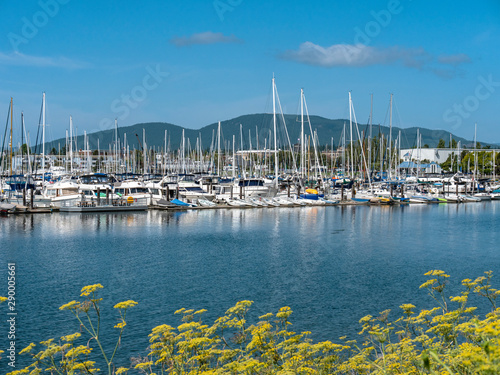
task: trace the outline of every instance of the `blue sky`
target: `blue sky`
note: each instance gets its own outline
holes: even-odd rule
[[[284,111],[294,115],[298,111],[300,88],[304,89],[310,113],[334,119],[349,117],[348,94],[351,90],[358,122],[367,123],[370,110],[370,94],[374,95],[374,123],[388,124],[389,93],[394,93],[394,125],[405,128],[414,126],[447,130],[472,140],[476,121],[478,140],[500,143],[500,115],[497,110],[500,97],[500,6],[499,0],[467,1],[437,1],[417,0],[310,2],[290,0],[283,2],[237,0],[114,2],[63,0],[42,0],[15,2],[0,1],[0,10],[4,16],[0,28],[0,104],[0,111],[6,118],[10,97],[14,98],[14,122],[19,124],[22,109],[29,132],[35,134],[39,118],[42,92],[46,91],[47,105],[48,140],[64,137],[71,116],[79,134],[109,128],[116,117],[120,126],[153,121],[168,122],[191,128],[198,128],[211,123],[245,114],[271,112],[271,80],[274,73]]]

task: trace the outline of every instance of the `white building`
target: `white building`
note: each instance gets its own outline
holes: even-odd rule
[[[454,153],[454,155],[457,155],[457,149],[441,148],[422,148],[418,149],[400,149],[400,158],[404,161],[420,161],[426,160],[440,164],[445,162],[448,158],[450,154]],[[462,149],[459,151],[463,151]]]

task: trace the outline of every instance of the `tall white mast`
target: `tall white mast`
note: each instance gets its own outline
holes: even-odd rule
[[[301,89],[301,141],[300,139],[301,145],[301,157],[300,166],[301,172],[300,174],[303,179],[305,175],[305,168],[304,170],[305,164],[305,154],[304,133],[304,127],[303,106],[303,100],[304,96],[303,89]]]
[[[390,116],[389,143],[389,162],[388,175],[389,181],[392,177],[391,171],[392,165],[392,107],[393,95],[391,92],[390,97]]]
[[[87,159],[88,171],[89,173],[92,172],[92,158],[90,150],[89,141],[89,137],[87,137],[87,142],[86,146],[87,150]]]
[[[246,159],[242,157],[242,170],[243,168],[242,175],[245,180],[246,178]],[[243,151],[243,138],[242,125],[240,122],[240,150]]]
[[[278,186],[278,160],[277,141],[277,137],[276,118],[275,97],[275,93],[276,89],[275,84],[275,80],[274,75],[272,80],[273,92],[273,114],[274,134],[274,141],[275,161],[275,184],[277,188]]]
[[[334,146],[333,141],[334,143],[333,137],[331,137],[331,168],[332,172],[331,173],[331,177],[333,177],[334,161]]]
[[[122,149],[124,154],[123,154],[125,165],[125,171],[123,172],[127,173],[129,172],[128,163],[128,155],[126,151],[127,141],[127,135],[128,134],[124,133],[124,141]],[[120,153],[121,155],[121,150]]]
[[[260,149],[259,144],[259,139],[258,128],[256,125],[256,149],[258,150]]]
[[[399,168],[400,162],[401,144],[401,130],[399,130],[398,139],[398,152],[396,154],[398,158],[397,160],[398,170],[398,178],[401,179],[400,166]]]
[[[476,136],[477,132],[477,123],[475,123],[474,136],[474,147],[475,151],[474,154],[474,164],[473,183],[473,194],[475,190],[476,180],[476,170],[478,165],[477,158],[477,140]]]
[[[100,154],[100,145],[99,138],[97,138],[97,152],[98,150],[97,164],[96,168],[97,172],[99,172],[101,171]]]
[[[232,169],[232,177],[234,181],[235,175],[235,166],[236,162],[235,155],[235,135],[233,133],[233,152]]]
[[[345,178],[346,174],[346,157],[345,153],[346,139],[346,124],[344,120],[344,123],[342,135],[342,162],[343,174],[343,178]]]
[[[218,146],[217,144],[218,149],[217,168],[217,172],[219,176],[222,176],[220,169],[221,148],[220,142],[221,136],[221,123],[219,120],[218,125]]]
[[[460,140],[457,145],[457,173],[460,172],[461,172],[461,156],[460,152],[461,142]]]
[[[30,147],[29,132],[27,132],[26,137],[27,151],[28,161],[32,160],[31,159],[30,151]],[[28,167],[27,170],[30,175],[33,171],[31,165],[31,163],[28,163]],[[24,124],[23,127],[25,130]],[[24,117],[23,120],[24,122]]]
[[[131,166],[131,162],[130,158],[129,158],[131,154],[130,153],[130,147],[127,143],[126,148],[127,157],[128,163],[127,161],[128,166],[127,168],[127,172],[129,172],[133,171],[132,167]]]
[[[167,151],[167,130],[165,130],[164,141],[164,146],[163,163],[163,175],[167,174],[166,173],[166,169]]]
[[[255,176],[255,165],[252,152],[253,147],[252,144],[251,129],[249,129],[249,155],[248,153],[249,159],[249,164],[250,176]]]
[[[185,131],[183,128],[182,133],[182,168],[182,173],[186,173],[185,160]]]
[[[70,150],[69,154],[70,160],[70,171],[73,172],[73,129],[72,116],[70,116],[70,129],[69,146]]]
[[[372,163],[371,165],[372,159],[372,128],[373,108],[373,94],[371,94],[371,100],[370,113],[369,130],[369,134],[368,151],[369,155],[368,159],[368,163],[371,171],[371,169]]]
[[[83,148],[84,158],[87,152],[87,135],[85,130],[84,133],[84,146]],[[88,171],[88,159],[87,157],[87,162],[86,171]]]
[[[379,172],[380,178],[382,178],[383,168],[384,146],[384,136],[382,132],[380,135],[379,147],[380,161],[380,165]]]
[[[66,130],[65,133],[65,172],[67,172],[67,167],[69,152],[68,147],[69,149],[68,130]]]
[[[493,152],[493,181],[496,181],[496,170],[495,172],[496,166],[496,162],[495,158],[496,156],[496,152],[495,150],[491,151]]]
[[[201,132],[199,132],[199,141],[198,152],[199,166],[198,171],[201,172],[204,170],[203,163],[203,161],[202,156],[203,158],[202,151],[202,139]]]
[[[350,162],[351,172],[351,179],[355,178],[354,177],[354,159],[353,154],[354,156],[353,149],[353,142],[352,123],[352,107],[351,92],[349,92],[349,108],[350,128],[350,150],[351,158]]]
[[[117,118],[115,118],[115,140],[114,149],[115,167],[115,173],[118,173],[118,164],[119,166],[118,157],[118,148],[117,123]]]
[[[418,181],[420,164],[421,150],[420,151],[421,145],[421,138],[418,127],[417,130],[417,183]]]
[[[11,96],[10,109],[10,143],[9,141],[10,151],[9,155],[10,161],[10,174],[12,177],[13,173],[13,99]]]
[[[147,172],[147,147],[145,135],[145,128],[143,128],[143,160],[144,176]]]
[[[45,115],[46,117],[45,108],[45,92],[43,92],[42,105],[42,173],[46,172],[45,171],[45,125],[46,127],[45,120],[46,120]]]
[[[78,129],[79,128],[75,127],[75,134],[74,138],[75,146],[75,151],[78,152],[78,138],[77,133]]]

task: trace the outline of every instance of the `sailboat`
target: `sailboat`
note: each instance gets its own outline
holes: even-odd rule
[[[11,98],[9,107],[7,124],[5,134],[7,134],[8,126],[10,121],[10,131],[8,149],[6,153],[4,150],[4,145],[2,145],[2,150],[0,158],[0,166],[3,167],[4,162],[7,161],[8,165],[7,165],[9,173],[7,178],[0,182],[2,199],[8,199],[11,203],[15,203],[19,205],[26,205],[26,192],[35,188],[30,177],[25,177],[23,173],[19,174],[22,170],[23,161],[21,157],[14,157],[13,121],[13,98]],[[19,171],[19,166],[14,167],[15,161],[20,161],[21,167],[21,171]],[[5,161],[5,155],[8,155],[8,159]],[[7,137],[5,137],[4,142],[6,141]]]

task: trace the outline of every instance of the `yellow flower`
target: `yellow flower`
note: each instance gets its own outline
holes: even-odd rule
[[[114,328],[117,328],[122,329],[126,326],[126,322],[124,321],[123,321],[119,323],[114,326]]]
[[[121,309],[126,309],[134,306],[138,304],[138,303],[132,300],[128,300],[128,301],[121,302],[115,305],[114,308]]]
[[[471,279],[466,279],[462,280],[462,285],[467,286],[473,286],[475,285],[472,281]]]
[[[8,298],[0,296],[0,303],[2,303],[8,300]]]
[[[446,277],[444,278],[450,277],[449,275],[445,274],[445,272],[441,270],[432,270],[424,274],[426,276],[437,276]]]
[[[88,296],[92,293],[93,293],[99,289],[101,289],[104,287],[100,284],[96,284],[92,285],[89,285],[82,288],[81,292],[81,296]]]
[[[89,373],[91,374],[100,371],[100,369],[98,369],[94,368],[95,362],[93,361],[84,361],[86,362],[79,363],[74,365],[72,368],[73,371],[79,371],[82,373]]]
[[[48,347],[49,346],[50,346],[54,339],[50,339],[45,341],[40,342],[40,344],[41,344]]]
[[[405,314],[409,316],[409,315],[413,314],[413,309],[416,307],[412,304],[404,304],[400,306],[399,306],[404,312]]]
[[[400,309],[406,310],[410,310],[415,308],[416,307],[412,304],[404,304],[398,307],[402,308]]]
[[[430,286],[437,282],[437,280],[435,279],[431,279],[427,281],[419,287],[420,289],[429,287]]]
[[[129,369],[122,367],[121,367],[117,369],[115,373],[117,375],[123,374],[129,371]]]
[[[273,317],[273,314],[271,313],[267,313],[267,314],[260,316],[259,317],[260,320],[267,320]]]
[[[60,346],[53,344],[49,344],[51,345],[47,345],[47,349],[43,350],[45,351],[39,353],[40,356],[39,359],[50,358],[54,357],[54,355],[60,352],[62,348]]]
[[[25,369],[17,370],[16,370],[12,372],[7,373],[7,375],[20,375],[29,374],[29,368],[23,368]]]
[[[144,370],[149,368],[154,363],[151,361],[147,362],[145,362],[137,364],[134,368],[137,369]]]
[[[279,312],[276,315],[276,317],[280,319],[285,318],[285,319],[289,317],[292,313],[292,310],[287,306],[280,308]]]
[[[25,348],[18,353],[21,354],[30,353],[32,349],[37,345],[33,343],[32,343]]]
[[[61,310],[70,310],[78,308],[80,305],[79,303],[75,301],[72,301],[58,308]]]
[[[450,296],[450,300],[453,302],[463,303],[467,301],[467,296],[463,295],[464,296],[458,296],[454,297]]]
[[[70,349],[66,355],[68,357],[77,357],[80,355],[89,355],[92,349],[82,345],[77,347]]]
[[[246,313],[249,308],[253,303],[253,301],[248,300],[244,300],[242,301],[238,301],[235,306],[232,307],[226,311],[226,315],[237,315]]]
[[[368,315],[364,317],[359,320],[359,323],[365,323],[369,322],[372,318],[372,316],[370,315]]]
[[[71,342],[75,340],[81,336],[81,334],[77,332],[78,333],[74,333],[74,334],[61,337],[62,340],[65,341]]]

